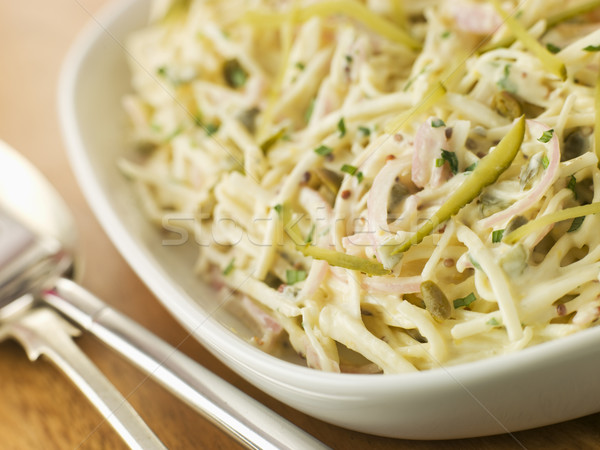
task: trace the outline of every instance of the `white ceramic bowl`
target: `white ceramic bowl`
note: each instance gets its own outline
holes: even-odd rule
[[[321,373],[265,354],[244,341],[248,331],[219,304],[209,288],[201,284],[192,273],[197,250],[192,246],[163,246],[164,236],[144,218],[128,183],[116,168],[116,160],[127,150],[126,123],[120,100],[129,87],[129,74],[123,42],[130,31],[145,24],[148,0],[126,0],[114,4],[95,18],[76,42],[65,63],[59,86],[60,119],[72,166],[90,205],[113,242],[129,263],[177,320],[222,361],[247,380],[279,400],[322,420],[355,430],[385,436],[418,439],[437,439],[469,437],[501,433],[546,425],[600,411],[600,327],[513,354],[459,366],[406,375],[357,375]]]

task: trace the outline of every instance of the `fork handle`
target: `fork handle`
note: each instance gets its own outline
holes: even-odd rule
[[[31,360],[35,360],[42,354],[49,358],[57,367],[63,371],[100,412],[131,449],[166,449],[166,448],[127,401],[77,346],[73,341],[72,336],[79,333],[52,309],[47,307],[28,311],[18,318],[3,325],[3,332],[19,341],[23,346]]]
[[[70,280],[62,278],[57,281],[54,289],[43,294],[43,299],[49,304],[119,353],[176,396],[248,448],[265,450],[304,449],[314,450],[328,448],[323,443],[217,376],[135,322],[107,305],[82,287]]]

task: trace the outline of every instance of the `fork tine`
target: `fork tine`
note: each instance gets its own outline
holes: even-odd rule
[[[56,313],[48,308],[36,308],[0,325],[0,340],[12,336],[22,344],[31,360],[35,360],[41,355],[45,355],[57,365],[75,384],[119,434],[131,449],[149,450],[166,448],[127,401],[75,344],[72,339],[72,335],[77,335],[80,331],[69,324]]]

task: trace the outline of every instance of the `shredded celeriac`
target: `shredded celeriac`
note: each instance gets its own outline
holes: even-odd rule
[[[315,0],[154,0],[149,25],[130,36],[127,46],[131,61],[133,92],[123,100],[139,150],[136,158],[122,158],[120,168],[135,184],[146,214],[161,227],[166,217],[184,219],[199,244],[198,272],[237,297],[240,312],[256,329],[255,345],[274,353],[285,341],[313,368],[334,372],[397,373],[447,366],[512,352],[596,325],[600,316],[600,192],[599,147],[600,1],[562,0],[487,1]],[[490,160],[510,148],[518,151],[501,167],[489,169]],[[461,194],[462,186],[476,186],[468,198]],[[483,166],[490,183],[476,184],[483,174]]]

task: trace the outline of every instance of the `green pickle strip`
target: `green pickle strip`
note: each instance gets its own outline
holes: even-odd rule
[[[441,224],[455,215],[466,205],[479,195],[485,187],[495,182],[502,173],[509,167],[516,156],[524,139],[525,127],[525,117],[521,116],[513,127],[493,151],[480,160],[475,168],[462,183],[431,218],[417,230],[416,234],[410,239],[399,245],[391,254],[405,253],[411,246],[419,243]]]

